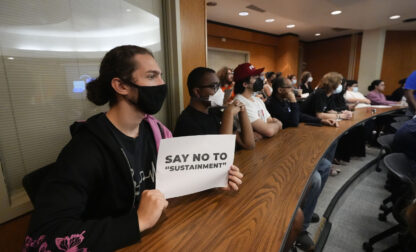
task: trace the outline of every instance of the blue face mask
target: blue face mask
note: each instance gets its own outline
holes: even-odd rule
[[[353,92],[358,92],[358,87],[353,87]]]
[[[342,85],[341,84],[336,88],[338,89],[334,90],[334,94],[338,94],[342,92]]]

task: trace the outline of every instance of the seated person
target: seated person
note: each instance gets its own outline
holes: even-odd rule
[[[369,93],[367,94],[367,98],[370,100],[372,105],[397,105],[398,103],[399,102],[386,100],[386,98],[383,92],[385,88],[385,84],[384,81],[380,80],[374,80],[368,88]]]
[[[404,86],[405,91],[405,95],[408,105],[409,105],[408,112],[409,115],[415,115],[416,113],[416,71],[413,71],[409,77],[407,79]]]
[[[217,73],[217,75],[220,81],[222,91],[224,92],[224,104],[228,103],[229,101],[233,100],[235,95],[233,89],[234,85],[233,78],[233,72],[231,68],[227,67],[222,67]]]
[[[322,119],[301,113],[297,104],[290,80],[286,78],[278,78],[273,81],[273,94],[269,99],[267,103],[267,107],[273,117],[275,117],[282,121],[284,127],[297,127],[300,120],[301,121],[315,123],[322,123],[331,126],[338,126],[338,124],[335,120],[329,119]],[[325,184],[329,174],[331,166],[331,162],[327,158],[322,158],[318,163],[316,168],[310,180],[308,189],[301,204],[301,207],[304,213],[304,223],[302,227],[302,231],[297,239],[297,246],[303,250],[308,251],[314,248],[314,244],[307,231],[306,231],[310,223],[319,221],[319,216],[313,213],[319,196]]]
[[[162,135],[166,138],[171,137],[170,131],[152,116],[160,110],[167,93],[167,86],[161,76],[161,71],[151,52],[141,47],[129,45],[117,47],[107,52],[101,63],[99,77],[87,85],[87,98],[96,105],[103,105],[108,102],[110,107],[107,113],[100,113],[90,118],[75,130],[71,140],[62,150],[51,172],[46,177],[38,190],[34,204],[35,208],[29,227],[23,251],[112,251],[139,241],[143,232],[156,225],[164,209],[168,206],[168,202],[160,191],[155,189],[154,179],[157,152]],[[237,167],[231,166],[228,189],[238,190],[242,176]]]
[[[334,110],[330,107],[330,96],[334,94],[342,93],[342,75],[338,73],[334,72],[329,72],[322,78],[319,84],[320,87],[305,100],[301,105],[301,112],[317,117],[321,119],[351,119],[353,114],[349,111],[345,110],[338,112]]]
[[[212,100],[220,89],[219,80],[214,70],[203,67],[197,67],[189,75],[187,81],[188,90],[191,98],[190,104],[181,114],[178,119],[175,127],[174,136],[202,135],[209,134],[233,134],[233,122],[234,116],[238,115],[240,123],[241,132],[236,131],[236,141],[238,146],[245,149],[253,149],[255,145],[252,127],[250,122],[244,105],[240,101],[235,101],[227,105],[222,114],[215,110],[216,105],[212,104]],[[221,100],[222,96],[217,99]]]
[[[263,92],[265,95],[265,97],[266,99],[272,95],[273,90],[272,86],[272,82],[275,78],[276,80],[276,73],[272,72],[268,72],[265,74],[266,80],[265,78],[265,83],[263,87]]]
[[[249,63],[245,63],[239,65],[234,71],[234,77],[235,85],[234,89],[236,94],[235,99],[239,101],[244,104],[250,121],[252,125],[254,132],[256,140],[261,139],[263,137],[271,137],[275,135],[282,127],[281,122],[275,118],[272,118],[266,108],[264,102],[257,97],[253,96],[254,92],[255,92],[254,85],[258,76],[264,69],[256,69]]]
[[[416,116],[410,120],[405,122],[403,126],[395,133],[392,148],[395,152],[400,152],[406,154],[407,157],[412,160],[414,170],[415,178],[416,176],[416,168],[415,164],[416,160]]]
[[[270,113],[272,117],[279,119],[283,123],[283,128],[290,127],[297,127],[300,122],[315,123],[322,124],[330,126],[337,126],[338,124],[335,120],[331,119],[322,119],[300,112],[299,105],[298,105],[292,88],[292,84],[290,80],[286,78],[278,78],[273,81],[273,93],[266,103],[267,108]]]
[[[347,89],[344,95],[344,98],[348,105],[349,104],[371,104],[371,101],[365,97],[362,93],[358,91],[358,84],[356,80],[347,80],[346,87]]]
[[[313,78],[310,72],[306,71],[302,73],[301,78],[301,82],[299,88],[302,89],[302,93],[306,94],[307,93],[312,93],[314,91],[312,87],[311,88],[311,84],[313,80]]]
[[[393,101],[402,101],[402,100],[404,96],[404,85],[406,81],[406,78],[405,78],[398,81],[399,86],[390,96],[386,96],[387,99]]]

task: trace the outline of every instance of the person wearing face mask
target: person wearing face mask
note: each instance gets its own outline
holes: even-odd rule
[[[143,232],[157,223],[164,209],[168,206],[168,202],[160,191],[155,189],[155,165],[160,139],[172,137],[170,131],[151,115],[159,112],[167,93],[167,85],[162,78],[161,71],[151,52],[144,48],[132,45],[118,46],[106,53],[101,63],[98,78],[87,85],[87,99],[97,105],[109,104],[109,110],[105,113],[100,113],[91,117],[85,122],[79,123],[71,129],[72,139],[62,150],[53,168],[41,183],[34,202],[35,208],[29,227],[23,251],[56,251],[60,250],[75,251],[113,251],[139,241]],[[229,189],[237,190],[243,176],[234,165],[229,172]]]
[[[233,71],[231,68],[227,67],[222,67],[217,73],[217,75],[220,81],[222,91],[224,92],[224,103],[230,102],[234,97],[235,95],[233,89],[234,85],[233,78]]]
[[[235,99],[239,101],[245,105],[249,119],[254,131],[255,139],[258,140],[264,137],[273,137],[282,127],[282,123],[275,118],[272,118],[267,110],[263,101],[257,97],[253,96],[254,92],[260,91],[262,87],[261,82],[257,81],[259,75],[265,68],[257,69],[249,63],[245,63],[239,65],[234,71],[234,77],[235,85],[234,90],[236,94]]]
[[[341,93],[343,88],[342,83],[342,75],[338,73],[334,72],[329,72],[322,78],[319,84],[319,88],[306,99],[301,105],[301,110],[302,112],[310,115],[315,116],[321,119],[352,119],[352,113],[346,110],[338,111],[334,110],[337,108],[330,106],[332,105],[330,97],[334,94],[338,94]]]
[[[311,88],[311,84],[313,80],[313,78],[310,72],[306,71],[302,73],[301,78],[300,89],[302,89],[302,93],[312,93],[314,91],[312,87]]]
[[[346,87],[347,88],[345,93],[344,96],[345,100],[347,103],[348,104],[371,104],[371,101],[364,96],[363,94],[358,91],[358,84],[356,80],[347,80]]]
[[[398,105],[399,103],[395,101],[388,101],[383,93],[385,88],[385,84],[384,81],[380,80],[374,80],[368,88],[369,93],[367,94],[367,98],[370,100],[372,105]]]
[[[187,82],[188,89],[191,99],[189,106],[182,112],[177,121],[174,133],[174,136],[203,135],[208,134],[236,134],[236,141],[238,147],[246,149],[253,149],[255,145],[253,131],[244,105],[240,101],[235,101],[227,105],[222,113],[220,109],[225,108],[219,104],[223,99],[223,95],[220,88],[219,80],[214,70],[203,67],[198,67],[191,71],[188,77]],[[233,128],[233,121],[235,116],[238,116],[241,126],[240,132]]]

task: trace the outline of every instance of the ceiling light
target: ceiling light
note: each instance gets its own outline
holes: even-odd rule
[[[247,12],[239,12],[239,15],[242,16],[247,16],[250,14]]]
[[[342,13],[342,11],[340,10],[334,10],[336,11],[332,11],[331,14],[332,15],[338,15]]]
[[[8,57],[9,60],[14,60],[14,57]]]
[[[270,19],[266,19],[265,22],[270,23],[275,21],[276,20],[272,18]]]
[[[316,33],[315,36],[320,36],[321,34],[320,33]]]
[[[126,12],[131,12],[131,9],[126,9]]]
[[[392,20],[399,19],[400,17],[400,15],[395,15],[388,17]]]
[[[294,24],[290,24],[285,27],[289,28],[294,28],[296,26]]]

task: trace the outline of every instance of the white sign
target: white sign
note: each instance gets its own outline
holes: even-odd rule
[[[156,188],[164,194],[167,199],[190,194],[217,187],[226,187],[228,183],[228,172],[234,160],[235,142],[236,140],[235,135],[202,135],[198,136],[191,136],[170,138],[161,140],[158,154],[156,172]]]

